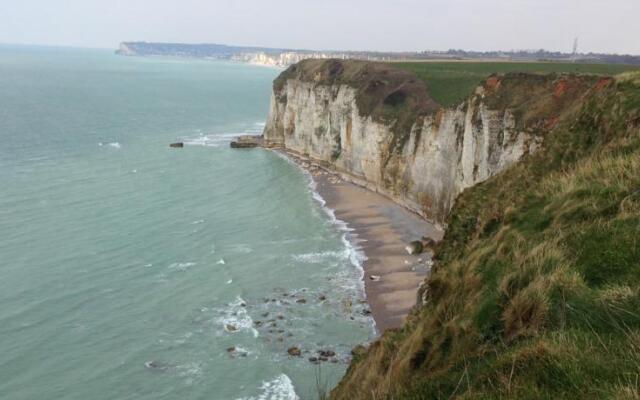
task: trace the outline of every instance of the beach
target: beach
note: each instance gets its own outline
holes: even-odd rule
[[[363,262],[365,290],[378,333],[401,326],[410,310],[415,305],[419,286],[429,274],[432,254],[428,251],[417,255],[409,255],[405,248],[411,241],[429,238],[439,242],[443,235],[443,230],[386,197],[354,183],[347,177],[318,165],[313,160],[290,151],[279,150],[310,173],[316,184],[316,190],[326,203],[325,206],[333,210],[336,218],[346,223],[355,237],[356,244],[361,248],[367,259]]]

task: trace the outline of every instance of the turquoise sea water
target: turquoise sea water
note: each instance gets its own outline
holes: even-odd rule
[[[273,399],[314,398],[317,376],[330,387],[342,376],[351,347],[372,337],[372,321],[365,317],[358,252],[350,245],[348,233],[314,197],[307,176],[280,156],[265,150],[234,151],[228,148],[230,133],[260,132],[267,112],[271,82],[280,71],[241,64],[188,60],[125,58],[103,51],[4,46],[0,50],[0,399]],[[306,360],[321,348],[337,352],[335,360],[318,367]],[[301,348],[303,357],[290,357],[286,350],[293,345]],[[168,144],[181,139],[189,145],[182,149],[169,149]]]

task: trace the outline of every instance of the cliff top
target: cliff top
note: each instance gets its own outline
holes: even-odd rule
[[[286,81],[290,79],[296,79],[325,85],[346,84],[356,89],[358,96],[358,105],[362,114],[383,117],[393,113],[398,107],[405,107],[411,109],[412,113],[417,115],[433,113],[441,107],[429,96],[425,83],[410,72],[395,68],[393,64],[352,60],[324,59],[307,59],[291,66],[282,73],[274,82],[274,90],[277,94],[282,90]]]
[[[404,62],[388,63],[347,60],[316,60],[304,60],[288,69],[274,82],[274,89],[280,89],[287,79],[293,78],[325,84],[340,83],[347,84],[357,89],[365,89],[371,99],[364,101],[364,112],[369,113],[381,99],[382,95],[389,95],[396,88],[402,85],[403,91],[416,100],[418,104],[427,107],[417,107],[416,111],[421,114],[427,114],[434,111],[434,103],[446,107],[453,107],[462,103],[476,88],[492,76],[516,76],[519,80],[528,77],[540,84],[540,76],[545,76],[552,81],[559,76],[611,76],[630,71],[639,71],[639,66],[627,65],[571,63],[531,62]],[[383,83],[371,90],[376,81]]]

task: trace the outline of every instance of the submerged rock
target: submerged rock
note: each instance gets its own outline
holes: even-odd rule
[[[145,367],[149,369],[161,370],[165,370],[168,368],[159,362],[154,360],[151,361],[148,361],[144,363]]]
[[[169,146],[172,148],[182,148],[184,147],[184,143],[182,142],[178,142],[174,143],[171,143]]]

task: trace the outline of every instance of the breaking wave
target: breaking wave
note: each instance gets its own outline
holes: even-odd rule
[[[236,400],[300,400],[296,393],[293,385],[289,377],[285,374],[281,374],[271,381],[264,381],[261,386],[262,393],[259,396],[240,398]]]

